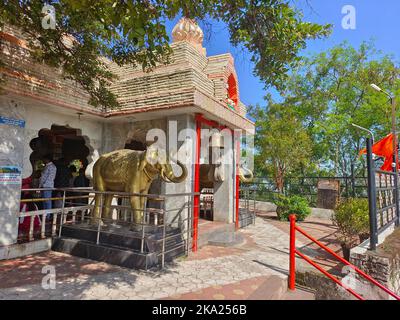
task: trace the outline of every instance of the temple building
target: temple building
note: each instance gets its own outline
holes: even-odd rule
[[[230,53],[208,56],[203,45],[203,32],[196,22],[183,17],[172,30],[172,53],[169,64],[158,65],[150,72],[144,72],[141,67],[125,66],[121,67],[109,61],[105,61],[111,71],[119,77],[110,85],[122,108],[111,110],[96,108],[88,104],[89,95],[73,81],[63,78],[61,71],[33,61],[24,36],[12,28],[6,26],[0,34],[1,46],[0,56],[3,63],[0,70],[1,77],[0,114],[0,168],[14,167],[25,178],[34,175],[38,162],[44,155],[51,153],[55,160],[65,158],[68,162],[79,160],[88,173],[95,162],[102,154],[121,149],[145,150],[148,146],[146,135],[149,129],[159,128],[168,134],[173,129],[180,133],[184,128],[197,132],[204,128],[242,130],[243,134],[254,130],[254,123],[246,118],[246,107],[240,100],[239,85],[233,58]],[[206,163],[209,155],[200,136],[192,137],[184,135],[184,139],[178,139],[177,150],[178,159],[187,165],[188,174],[186,179],[179,183],[165,183],[159,178],[152,184],[149,193],[160,194],[193,193],[206,188],[213,190],[212,213],[207,219],[230,225],[237,225],[239,206],[239,173],[240,143],[233,139],[225,153],[230,160],[224,165],[220,175],[213,171],[211,182],[201,178],[209,173],[209,168],[200,166]],[[0,181],[0,246],[10,245],[16,242],[18,230],[16,218],[20,208],[20,182],[17,178],[14,182]],[[190,196],[185,196],[180,200],[167,201],[166,206],[178,206]],[[195,218],[201,214],[200,209],[193,208],[194,223],[198,223]],[[180,168],[173,164],[174,170],[178,176]],[[176,128],[171,128],[170,122],[176,123]]]

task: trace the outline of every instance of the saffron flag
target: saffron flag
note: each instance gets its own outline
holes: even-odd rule
[[[372,151],[375,155],[384,157],[384,162],[381,168],[381,170],[388,171],[392,171],[393,153],[393,134],[389,134],[372,146]],[[359,155],[366,154],[366,149],[362,149],[359,153]]]

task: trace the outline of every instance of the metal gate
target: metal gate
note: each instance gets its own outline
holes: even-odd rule
[[[367,160],[368,182],[369,215],[370,225],[370,249],[375,251],[378,240],[379,233],[393,223],[397,226],[399,225],[399,205],[398,174],[395,172],[383,171],[375,168],[372,155],[372,140],[367,137]]]

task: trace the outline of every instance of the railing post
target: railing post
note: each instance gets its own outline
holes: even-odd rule
[[[29,241],[33,241],[34,239],[34,220],[36,216],[30,216],[30,222],[29,233],[28,237]],[[25,216],[24,219],[27,219],[27,216]]]
[[[61,212],[60,219],[59,236],[60,238],[61,236],[63,223],[64,221],[64,215],[65,201],[66,193],[64,189],[63,194],[63,198]]]
[[[97,246],[99,244],[101,228],[102,219],[103,205],[104,203],[103,198],[104,194],[102,192],[100,195],[99,216],[98,221],[98,223],[97,235],[96,242]]]
[[[141,241],[141,253],[145,252],[144,251],[144,247],[145,231],[146,217],[146,213],[147,201],[145,201],[144,204],[142,215],[142,224]]]
[[[57,215],[55,211],[53,214],[51,234],[52,237],[56,236],[56,227]]]
[[[295,267],[296,269],[295,262],[296,249],[295,244],[295,234],[296,230],[295,227],[296,219],[296,215],[292,213],[289,217],[290,221],[290,250],[289,271],[289,289],[291,290],[295,290],[295,271],[296,273]]]
[[[372,142],[370,138],[366,138],[367,150],[367,163],[368,185],[368,193],[369,209],[370,231],[370,250],[376,250],[376,245],[378,241],[377,228],[376,192],[375,171],[373,164],[372,153]]]
[[[253,191],[253,225],[255,225],[256,215],[256,188],[254,188]]]
[[[356,195],[355,180],[354,163],[351,163],[351,177],[352,193],[352,194],[353,199]]]
[[[161,265],[162,269],[164,268],[165,260],[165,253],[166,235],[166,219],[167,219],[166,215],[166,211],[165,198],[164,199],[162,208],[163,214],[163,229],[162,246],[162,258]]]
[[[192,196],[188,196],[188,203],[187,220],[187,227],[186,244],[186,253],[187,257],[189,255],[189,251],[190,249],[189,244],[191,236],[191,206],[193,199],[193,197]]]

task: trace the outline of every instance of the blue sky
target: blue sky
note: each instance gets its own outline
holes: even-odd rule
[[[309,5],[306,4],[306,0],[299,0],[295,1],[303,8],[304,20],[323,24],[328,23],[333,24],[333,31],[330,37],[322,40],[309,41],[306,49],[301,54],[314,54],[325,50],[346,40],[352,45],[356,47],[363,41],[374,40],[376,48],[387,54],[393,54],[398,61],[400,53],[400,0],[308,0]],[[234,56],[236,69],[238,74],[241,100],[247,105],[258,103],[264,105],[264,97],[266,93],[263,85],[258,78],[253,75],[253,65],[250,61],[250,55],[241,48],[235,48],[229,42],[229,35],[226,26],[221,23],[213,22],[210,30],[205,32],[209,39],[205,40],[204,44],[207,50],[207,56],[229,52]],[[352,5],[356,11],[356,30],[342,29],[342,19],[345,15],[341,13],[343,5]],[[177,18],[167,24],[167,30],[170,35],[172,28],[179,19]],[[273,96],[277,95],[272,90]]]

